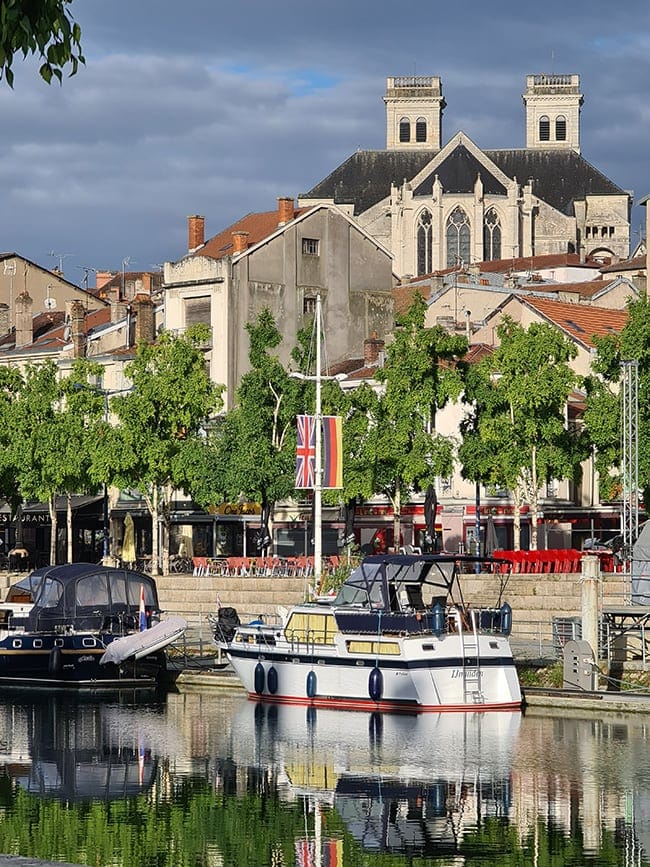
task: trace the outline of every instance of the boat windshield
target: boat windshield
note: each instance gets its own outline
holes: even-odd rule
[[[53,608],[57,607],[62,596],[63,592],[63,587],[60,581],[49,578],[44,578],[39,589],[37,603],[40,608]]]
[[[370,563],[366,562],[357,567],[341,587],[333,605],[379,605],[383,603],[382,577],[383,563]]]

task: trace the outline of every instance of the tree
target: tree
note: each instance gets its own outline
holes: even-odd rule
[[[601,496],[606,499],[612,499],[620,494],[621,486],[620,474],[622,433],[621,422],[622,417],[620,384],[621,378],[621,364],[626,361],[636,361],[638,365],[638,413],[637,426],[639,465],[639,484],[645,504],[650,500],[650,305],[644,296],[628,303],[629,318],[620,335],[612,335],[593,339],[598,350],[592,366],[593,373],[586,381],[587,398],[584,419],[589,436],[595,447],[595,465],[599,475]]]
[[[436,413],[461,393],[463,386],[462,367],[457,360],[467,351],[467,342],[464,337],[449,334],[439,326],[424,328],[426,305],[421,295],[417,294],[411,308],[398,320],[394,340],[388,348],[386,363],[377,373],[376,378],[385,385],[375,410],[376,415],[371,421],[372,441],[369,445],[374,455],[375,492],[384,491],[391,500],[394,512],[394,545],[399,546],[402,496],[410,490],[421,491],[435,483],[436,477],[451,475],[456,445],[452,439],[436,432]]]
[[[269,310],[264,308],[259,314],[257,320],[246,325],[250,343],[249,354],[250,369],[241,379],[236,393],[235,406],[222,421],[216,433],[218,483],[228,499],[236,500],[241,494],[250,500],[260,500],[262,513],[257,548],[261,554],[270,543],[268,522],[274,503],[293,495],[295,480],[295,417],[300,401],[300,384],[292,379],[272,351],[281,342],[281,335]]]
[[[197,437],[203,423],[221,408],[221,387],[211,382],[205,367],[203,348],[209,339],[209,329],[202,325],[191,326],[181,337],[163,331],[156,344],[140,343],[134,360],[125,366],[125,375],[133,385],[128,393],[110,398],[110,409],[116,416],[117,424],[106,429],[105,436],[100,437],[91,469],[91,475],[97,482],[108,481],[123,489],[131,487],[137,488],[145,500],[152,519],[153,574],[158,574],[158,526],[160,517],[163,529],[161,550],[163,572],[167,572],[169,563],[169,527],[172,491],[181,486],[186,477],[180,456],[187,453],[182,444]]]
[[[536,549],[539,494],[542,483],[554,478],[578,478],[581,464],[588,452],[584,434],[566,425],[565,410],[569,396],[580,380],[568,364],[577,354],[576,346],[552,325],[533,323],[527,330],[507,316],[496,329],[499,343],[494,352],[468,372],[465,399],[473,407],[461,429],[463,440],[459,453],[464,477],[495,487],[505,487],[510,490],[514,503],[515,549],[520,548],[520,518],[522,506],[527,502],[531,508],[531,549]]]
[[[43,61],[39,69],[40,76],[49,84],[54,76],[61,82],[63,71],[69,67],[71,76],[77,72],[79,64],[86,63],[81,48],[81,30],[67,10],[72,0],[3,0],[0,12],[0,78],[4,77],[9,86],[13,87],[14,75],[12,67],[15,54],[21,53],[25,59],[29,54],[40,57]]]

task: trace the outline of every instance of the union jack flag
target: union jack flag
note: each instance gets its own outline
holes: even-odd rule
[[[296,489],[314,488],[315,474],[315,416],[305,415],[297,415],[296,480]]]

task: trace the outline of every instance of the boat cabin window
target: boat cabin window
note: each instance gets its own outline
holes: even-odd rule
[[[391,655],[400,656],[400,647],[398,642],[382,642],[358,640],[351,640],[346,642],[347,648],[350,653],[354,653],[378,655]]]
[[[337,631],[336,623],[333,614],[314,613],[297,611],[291,615],[285,627],[285,636],[288,641],[294,641],[311,642],[319,644],[333,644],[335,635]]]
[[[105,607],[109,604],[108,589],[106,577],[106,573],[99,573],[89,574],[79,579],[76,585],[76,604],[80,607]]]
[[[42,583],[38,599],[38,603],[41,608],[53,608],[57,607],[62,596],[63,589],[60,581],[47,578]]]

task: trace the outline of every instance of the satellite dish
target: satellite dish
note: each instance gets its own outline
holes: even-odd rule
[[[44,305],[47,310],[52,310],[56,308],[56,298],[48,296],[44,300]]]

